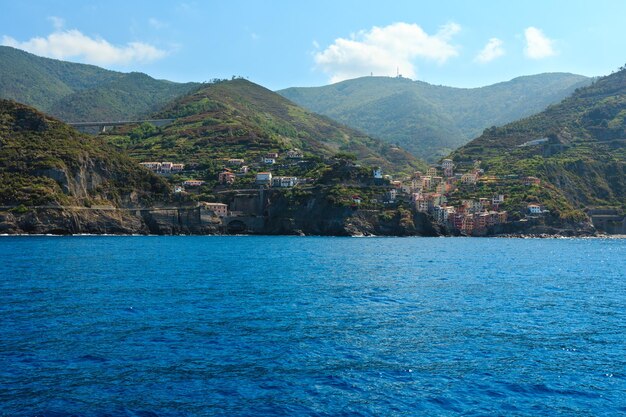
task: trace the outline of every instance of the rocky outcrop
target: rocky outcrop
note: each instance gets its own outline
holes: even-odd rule
[[[293,234],[316,235],[348,236],[439,236],[445,232],[433,224],[429,218],[423,213],[414,214],[408,210],[398,209],[388,211],[384,213],[380,210],[364,210],[357,207],[338,206],[329,202],[322,190],[317,190],[307,197],[300,199],[292,199],[286,198],[284,193],[272,190],[267,192],[264,211],[265,221],[263,229],[257,232],[264,234]]]
[[[124,210],[110,209],[100,210],[96,209],[70,208],[41,208],[24,211],[0,211],[0,234],[56,234],[60,235],[79,234],[154,234],[163,235],[186,234],[216,234],[222,232],[222,221],[212,213],[206,212],[199,208],[159,209]]]

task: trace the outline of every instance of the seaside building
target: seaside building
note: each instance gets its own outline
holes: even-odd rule
[[[219,203],[212,203],[204,202],[206,203],[202,203],[203,207],[208,210],[214,212],[217,216],[222,217],[226,217],[228,214],[228,206],[227,204]]]

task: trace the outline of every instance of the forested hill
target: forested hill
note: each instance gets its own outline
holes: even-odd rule
[[[154,198],[161,199],[169,195],[169,188],[162,179],[142,168],[137,163],[96,138],[82,134],[65,124],[30,107],[12,101],[0,99],[0,206],[30,207],[35,206],[88,206],[95,205],[120,206],[129,203],[135,205],[150,204]]]
[[[369,137],[362,133],[304,109],[268,89],[243,79],[236,79],[203,85],[187,95],[175,100],[154,116],[160,118],[177,118],[176,122],[157,131],[147,132],[141,138],[125,145],[128,152],[139,159],[172,158],[182,162],[209,165],[220,158],[243,158],[254,161],[268,152],[280,152],[297,148],[314,157],[327,158],[343,152],[353,154],[363,164],[383,167],[386,171],[405,172],[424,168],[424,164],[406,151]]]
[[[306,108],[325,115],[387,142],[400,145],[414,154],[425,159],[435,160],[479,135],[487,127],[507,123],[538,112],[568,96],[577,88],[589,84],[592,80],[583,76],[565,73],[549,73],[520,77],[509,81],[480,88],[466,89],[432,85],[424,82],[400,78],[378,77],[364,77],[321,87],[305,88],[288,88],[278,93]]]
[[[181,84],[163,80],[156,80],[143,73],[121,73],[100,68],[96,66],[75,63],[40,57],[8,46],[0,46],[0,98],[10,99],[27,104],[67,122],[105,120],[127,120],[145,116],[158,110],[169,101],[188,92],[199,84],[193,83]]]
[[[501,127],[486,129],[482,135],[453,153],[454,160],[461,163],[480,159],[486,172],[495,175],[519,174],[537,176],[561,192],[565,200],[576,210],[591,207],[613,207],[626,209],[626,66],[617,72],[599,79],[589,86],[578,89],[568,98],[538,114]]]

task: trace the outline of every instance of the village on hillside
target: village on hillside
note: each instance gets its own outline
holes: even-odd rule
[[[463,191],[476,190],[479,184],[516,183],[524,187],[540,185],[541,181],[535,177],[520,177],[514,174],[503,178],[485,174],[479,160],[457,172],[453,159],[443,159],[441,164],[431,165],[426,172],[417,171],[410,176],[400,179],[395,179],[378,168],[371,169],[368,180],[355,183],[345,183],[348,190],[352,190],[348,203],[354,208],[381,209],[408,206],[415,212],[427,214],[436,223],[455,233],[474,235],[484,234],[488,228],[507,223],[510,219],[509,212],[502,208],[508,196],[500,193],[487,194],[472,198],[463,198]],[[275,174],[276,168],[286,168],[308,163],[304,155],[298,148],[282,153],[272,152],[263,155],[255,161],[247,161],[241,158],[224,159],[222,168],[212,183],[217,190],[231,189],[236,191],[242,178],[252,175],[253,183],[247,182],[244,188],[277,189],[312,186],[318,179],[312,178],[303,178]],[[186,167],[183,163],[164,162],[140,162],[142,166],[160,175],[182,174],[189,177],[174,185],[174,193],[197,194],[199,189],[208,183],[207,179],[193,179],[195,167]],[[548,212],[539,204],[527,204],[523,212],[517,213],[516,220],[536,218]],[[234,215],[226,203],[201,201],[200,205],[221,217]],[[361,168],[359,164],[349,161],[352,167]]]

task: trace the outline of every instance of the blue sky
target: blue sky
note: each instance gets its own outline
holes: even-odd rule
[[[620,0],[518,1],[333,1],[167,1],[44,1],[0,0],[0,43],[28,50],[36,54],[77,62],[89,63],[124,72],[141,71],[154,77],[179,81],[202,81],[239,75],[272,89],[294,86],[315,86],[364,75],[395,75],[397,70],[405,76],[431,83],[461,87],[482,86],[524,75],[560,71],[592,76],[608,74],[626,62],[626,2]]]

